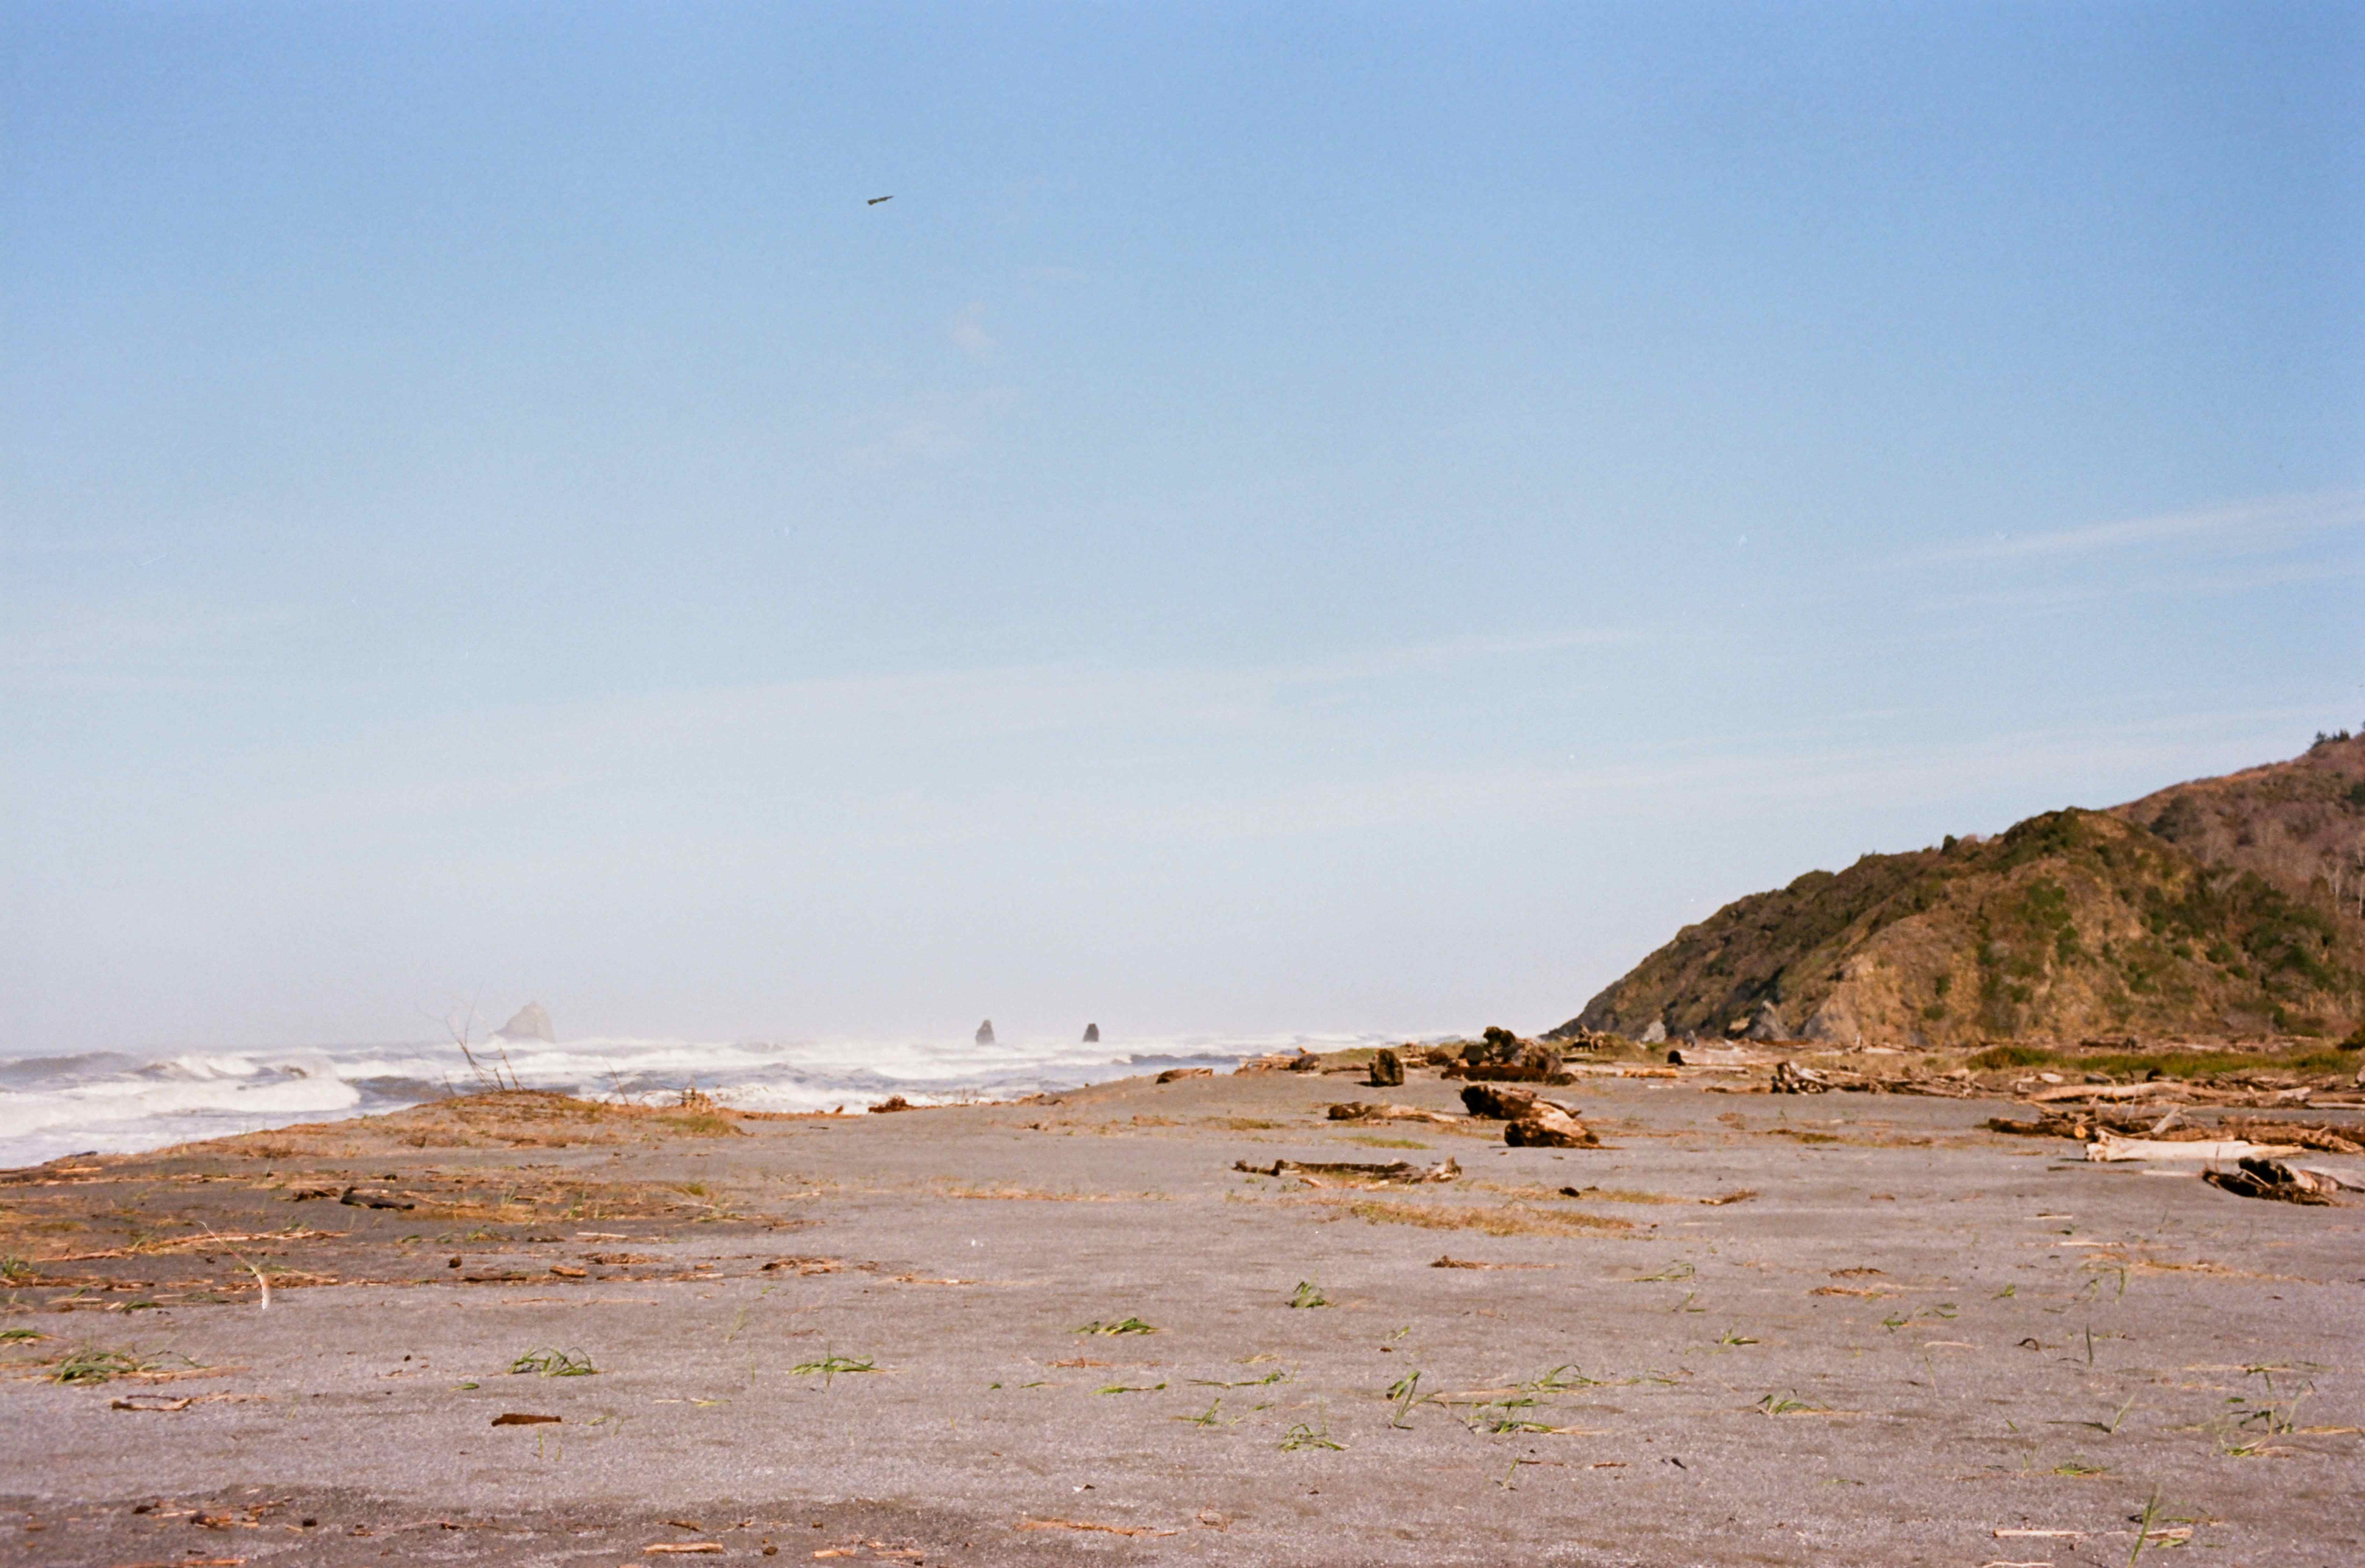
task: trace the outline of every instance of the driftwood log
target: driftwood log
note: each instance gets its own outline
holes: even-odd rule
[[[1242,1160],[1235,1162],[1234,1170],[1253,1174],[1277,1177],[1293,1175],[1309,1179],[1328,1177],[1352,1180],[1414,1183],[1451,1182],[1461,1173],[1458,1164],[1451,1157],[1430,1166],[1417,1166],[1403,1160],[1382,1163],[1341,1162],[1311,1162],[1280,1159],[1266,1167]]]

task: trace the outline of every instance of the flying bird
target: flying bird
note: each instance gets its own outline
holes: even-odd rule
[[[874,206],[893,199],[892,194],[868,199],[866,206]]]

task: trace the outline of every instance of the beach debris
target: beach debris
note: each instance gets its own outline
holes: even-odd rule
[[[339,1202],[345,1205],[375,1209],[409,1211],[416,1207],[415,1201],[404,1195],[381,1188],[349,1186],[342,1191]]]
[[[1506,1123],[1505,1142],[1508,1147],[1599,1148],[1598,1137],[1576,1119],[1559,1109],[1538,1101],[1528,1115]]]
[[[554,1347],[542,1347],[516,1358],[508,1370],[512,1375],[536,1374],[545,1377],[566,1377],[596,1375],[597,1370],[588,1353],[578,1349],[561,1350]]]
[[[1285,1065],[1287,1070],[1300,1072],[1319,1070],[1320,1065],[1320,1057],[1302,1047],[1294,1058],[1288,1059]]]
[[[2153,1108],[2133,1111],[2100,1106],[2069,1110],[2044,1110],[2034,1121],[1993,1117],[1984,1125],[1992,1131],[2023,1136],[2049,1136],[2090,1141],[2101,1132],[2166,1141],[2202,1141],[2229,1137],[2272,1144],[2290,1144],[2318,1152],[2348,1155],[2365,1154],[2365,1129],[2353,1125],[2231,1116],[2207,1126],[2186,1119],[2185,1107],[2173,1107],[2155,1117]]]
[[[1831,1076],[1815,1069],[1802,1068],[1793,1061],[1784,1060],[1775,1068],[1770,1091],[1776,1093],[1819,1093],[1830,1092],[1833,1086]]]
[[[1137,1316],[1129,1316],[1124,1318],[1109,1321],[1094,1321],[1082,1326],[1071,1331],[1078,1334],[1107,1336],[1119,1336],[1132,1334],[1153,1334],[1159,1332],[1156,1327]]]
[[[1491,1119],[1516,1119],[1530,1112],[1539,1101],[1533,1092],[1521,1089],[1502,1089],[1488,1083],[1472,1083],[1463,1088],[1460,1096],[1472,1116]]]
[[[1130,1527],[1096,1522],[1058,1518],[1037,1519],[1027,1517],[1013,1528],[1020,1531],[1061,1530],[1106,1533],[1130,1537],[1157,1537],[1179,1535],[1182,1532],[1178,1529],[1163,1529],[1148,1527]]]
[[[1319,1184],[1318,1178],[1330,1177],[1362,1181],[1418,1183],[1452,1182],[1462,1173],[1457,1162],[1450,1157],[1429,1166],[1418,1166],[1404,1160],[1378,1163],[1352,1162],[1304,1162],[1279,1159],[1268,1167],[1238,1160],[1232,1169],[1247,1173],[1274,1177],[1296,1175]]]
[[[2172,1080],[2161,1079],[2142,1083],[2124,1085],[2108,1083],[2065,1084],[2035,1092],[2023,1097],[2033,1103],[2048,1103],[2077,1100],[2123,1101],[2168,1094],[2180,1095],[2187,1092],[2186,1086]]]
[[[2125,1137],[2105,1131],[2086,1147],[2086,1159],[2096,1163],[2134,1160],[2193,1160],[2214,1162],[2240,1161],[2254,1158],[2270,1159],[2298,1153],[2298,1146],[2258,1144],[2245,1139],[2217,1140],[2173,1140]]]
[[[555,1277],[572,1280],[582,1280],[588,1278],[588,1271],[580,1267],[563,1263],[555,1263],[550,1266],[549,1272]]]
[[[1100,1027],[1096,1023],[1088,1023],[1082,1036],[1082,1043],[1093,1044],[1101,1042]]]
[[[1452,1125],[1460,1119],[1445,1114],[1407,1105],[1379,1103],[1347,1102],[1332,1104],[1328,1111],[1328,1119],[1339,1121],[1418,1121],[1440,1125]]]
[[[511,1427],[550,1424],[560,1424],[564,1418],[555,1416],[513,1412],[505,1412],[492,1418],[490,1425],[494,1427]]]
[[[188,1409],[196,1400],[196,1396],[185,1396],[174,1398],[156,1395],[132,1395],[113,1399],[110,1408],[129,1411],[174,1412]]]
[[[300,1202],[339,1197],[342,1189],[337,1184],[294,1183],[288,1188],[286,1202]]]
[[[902,1095],[895,1094],[868,1108],[871,1114],[890,1114],[915,1109]]]
[[[2202,1173],[2203,1182],[2236,1195],[2288,1202],[2308,1205],[2328,1206],[2336,1202],[2332,1194],[2348,1185],[2329,1173],[2291,1167],[2276,1160],[2254,1156],[2241,1159],[2236,1170],[2209,1170]]]
[[[1213,1070],[1208,1068],[1176,1068],[1163,1070],[1156,1075],[1155,1083],[1163,1084],[1196,1078],[1213,1078]]]
[[[1665,1058],[1668,1064],[1676,1066],[1743,1068],[1754,1064],[1754,1060],[1748,1052],[1736,1047],[1707,1047],[1697,1046],[1687,1046],[1668,1050]]]
[[[1374,1052],[1369,1070],[1368,1085],[1373,1087],[1400,1087],[1405,1081],[1404,1063],[1394,1049],[1383,1047]]]
[[[714,1541],[696,1541],[692,1542],[661,1542],[645,1545],[642,1550],[644,1555],[686,1554],[722,1554],[726,1550],[722,1543]]]

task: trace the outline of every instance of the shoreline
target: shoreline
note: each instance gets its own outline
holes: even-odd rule
[[[2087,1163],[2074,1142],[1989,1130],[2028,1108],[1992,1092],[1764,1094],[1763,1075],[1630,1061],[1547,1092],[1576,1103],[1604,1148],[1511,1148],[1431,1069],[1380,1090],[1342,1070],[1125,1080],[1016,1102],[834,1116],[486,1095],[159,1151],[0,1173],[0,1399],[7,1400],[0,1562],[109,1564],[154,1560],[360,1563],[426,1551],[451,1562],[650,1562],[649,1546],[716,1545],[718,1555],[996,1563],[1144,1559],[1233,1562],[2029,1561],[2072,1539],[2122,1555],[2155,1488],[2199,1544],[2278,1560],[2343,1559],[2365,1538],[2365,1383],[2354,1362],[2354,1280],[2365,1276],[2365,1205],[2312,1208],[2244,1199],[2149,1166]],[[1450,1182],[1250,1172],[1235,1166],[1451,1161]],[[1397,1102],[1430,1120],[1331,1121],[1329,1104]],[[590,1362],[581,1376],[509,1369],[546,1351]]]

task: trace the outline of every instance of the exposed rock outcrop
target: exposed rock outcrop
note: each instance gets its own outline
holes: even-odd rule
[[[536,1040],[547,1043],[555,1043],[554,1026],[549,1014],[538,1002],[529,1002],[494,1033],[497,1038],[513,1041]]]
[[[1842,872],[1812,871],[1784,888],[1743,898],[1680,933],[1552,1035],[1603,1029],[1652,1042],[1689,1036],[1967,1047],[1986,1039],[2350,1034],[2365,1011],[2365,737],[2335,736],[2292,761],[2176,787],[2106,812],[2069,809],[2032,817],[1992,839],[1950,838],[1940,847],[1864,857]]]

